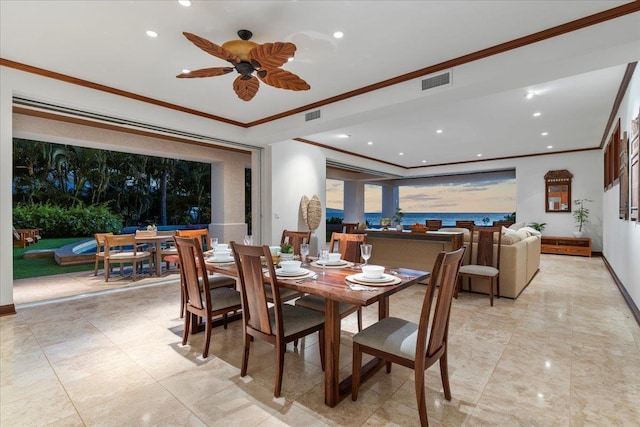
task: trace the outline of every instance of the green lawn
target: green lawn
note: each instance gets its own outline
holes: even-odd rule
[[[19,279],[37,277],[68,273],[82,271],[89,271],[94,269],[94,264],[89,264],[63,267],[58,265],[53,258],[39,258],[27,259],[23,258],[24,253],[30,250],[55,249],[72,243],[86,240],[88,238],[58,238],[42,239],[37,243],[24,248],[13,247],[13,279]]]

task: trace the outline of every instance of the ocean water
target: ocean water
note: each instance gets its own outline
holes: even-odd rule
[[[483,219],[488,218],[487,224],[491,224],[494,221],[504,220],[505,216],[512,214],[508,212],[502,213],[487,213],[479,212],[471,213],[467,212],[457,213],[438,213],[418,212],[416,213],[405,213],[402,223],[405,227],[418,223],[424,225],[426,219],[441,219],[443,227],[448,227],[455,226],[456,220],[473,220],[476,225],[485,225]],[[373,227],[378,226],[382,216],[381,213],[365,213],[365,220]],[[333,217],[344,218],[344,214],[342,210],[326,208],[326,217],[329,218]]]

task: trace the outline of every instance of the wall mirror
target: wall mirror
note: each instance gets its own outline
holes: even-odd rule
[[[545,212],[571,212],[571,186],[572,174],[567,170],[556,170],[554,171],[550,171],[545,174]]]

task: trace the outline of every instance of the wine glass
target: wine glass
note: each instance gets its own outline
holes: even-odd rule
[[[253,239],[252,235],[245,235],[244,238],[244,244],[247,245],[253,245]]]
[[[307,265],[306,261],[307,257],[309,254],[310,248],[308,243],[302,243],[300,246],[300,254],[302,258],[302,266],[306,266]]]
[[[329,259],[329,251],[327,248],[323,248],[320,253],[319,256],[319,261],[321,262],[323,270],[322,273],[324,276],[326,272],[326,265]]]
[[[214,251],[218,243],[218,238],[216,237],[212,237],[214,238],[210,238],[210,245],[209,249],[212,251]]]
[[[360,247],[361,253],[361,257],[365,260],[364,265],[367,265],[368,261],[368,260],[371,256],[372,246],[371,244],[361,244]]]

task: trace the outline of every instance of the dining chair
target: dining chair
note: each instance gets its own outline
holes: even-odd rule
[[[515,223],[513,222],[515,221],[505,220],[501,220],[497,221],[493,221],[492,224],[494,226],[498,226],[502,227],[503,226],[507,228]]]
[[[281,240],[281,244],[287,243],[294,247],[294,254],[300,254],[300,245],[304,243],[310,243],[311,237],[311,231],[295,231],[283,230]]]
[[[237,244],[231,241],[231,244],[241,286],[244,345],[244,352],[240,376],[246,377],[251,343],[253,339],[259,339],[274,345],[277,353],[277,366],[274,390],[274,396],[279,397],[281,393],[286,344],[313,333],[319,332],[319,341],[321,364],[324,370],[324,315],[301,307],[283,303],[281,299],[276,275],[269,246],[252,246]],[[273,303],[270,308],[266,292],[266,284],[272,288]],[[266,267],[263,266],[263,258],[266,262]],[[266,274],[262,271],[266,268]]]
[[[476,227],[470,234],[470,246],[469,263],[460,267],[460,273],[461,279],[467,276],[469,285],[469,291],[472,292],[472,279],[487,279],[489,283],[489,291],[490,305],[493,306],[494,282],[495,280],[497,295],[498,299],[500,295],[499,272],[500,265],[501,243],[502,234],[501,230],[502,226]],[[494,258],[494,247],[497,253]],[[477,237],[477,243],[473,242]]]
[[[180,237],[195,238],[200,245],[200,249],[204,252],[210,245],[209,233],[208,229],[196,229],[194,230],[176,230],[174,240],[175,242],[175,237]],[[237,284],[234,278],[217,273],[208,273],[207,277],[208,279],[208,285],[210,289],[224,287],[235,288]],[[184,316],[185,310],[186,296],[183,290],[184,286],[181,286],[180,318]],[[175,260],[175,258],[168,258],[171,260]],[[171,255],[166,256],[170,257]]]
[[[334,252],[337,244],[341,254],[341,259],[356,263],[360,263],[360,244],[366,243],[367,234],[353,234],[339,233],[333,232],[330,244],[329,252]],[[295,301],[296,305],[319,312],[325,313],[325,300],[322,296],[306,294]],[[358,331],[362,330],[362,310],[360,306],[342,302],[339,302],[339,308],[340,318],[342,319],[357,311],[357,323]]]
[[[442,227],[442,220],[438,220],[432,219],[433,220],[427,219],[425,220],[425,224],[426,226],[428,231],[437,231],[441,229]]]
[[[329,249],[330,252],[340,252],[341,256],[341,259],[356,263],[360,263],[360,245],[367,242],[366,241],[367,234],[361,234],[341,233],[333,232],[330,240]]]
[[[470,232],[474,229],[475,225],[475,223],[474,221],[466,220],[456,220],[456,224],[455,227],[458,228],[466,228],[470,230]]]
[[[448,334],[452,297],[455,290],[459,270],[465,250],[464,247],[452,252],[439,252],[432,271],[431,279],[426,291],[418,324],[400,318],[388,317],[381,320],[353,336],[352,400],[357,400],[360,383],[362,353],[366,353],[380,358],[386,362],[387,374],[391,371],[392,362],[414,370],[416,396],[421,427],[428,426],[426,403],[424,373],[429,367],[439,361],[441,377],[445,399],[451,400],[447,358],[448,348]],[[439,288],[434,311],[430,321],[431,309],[436,288]]]
[[[224,328],[227,329],[227,313],[241,310],[241,299],[240,294],[237,290],[225,287],[210,288],[202,249],[197,237],[174,237],[175,242],[180,260],[181,284],[185,298],[185,316],[182,345],[186,345],[190,329],[198,323],[198,317],[204,321],[205,331],[205,342],[202,357],[207,359],[210,344],[212,329],[213,316],[222,316]]]
[[[171,264],[175,264],[176,267],[179,271],[179,259],[177,251],[177,247],[175,246],[175,242],[172,238],[172,240],[168,240],[161,244],[160,249],[162,258],[166,265],[167,272],[171,272]],[[176,235],[176,232],[172,230],[164,230],[162,231],[157,231],[157,235],[174,236]]]
[[[132,266],[132,279],[136,281],[138,268],[142,267],[145,259],[151,269],[152,257],[151,252],[139,249],[134,234],[116,235],[110,235],[108,234],[104,236],[105,240],[104,253],[104,263],[105,281],[108,282],[110,274],[112,268],[112,264],[120,264],[120,274],[123,275],[123,265],[130,262]]]
[[[95,261],[94,276],[97,276],[98,267],[100,262],[103,262],[103,266],[104,268],[105,245],[105,236],[114,234],[110,232],[108,233],[94,233],[94,237],[96,241],[96,256]]]
[[[342,225],[342,233],[348,233],[346,234],[352,233],[357,229],[359,224],[357,223],[347,223],[343,222]]]
[[[201,246],[202,252],[213,249],[210,246],[210,237],[208,229],[195,229],[193,230],[176,230],[176,236],[183,237],[194,237],[199,238],[199,242]]]

